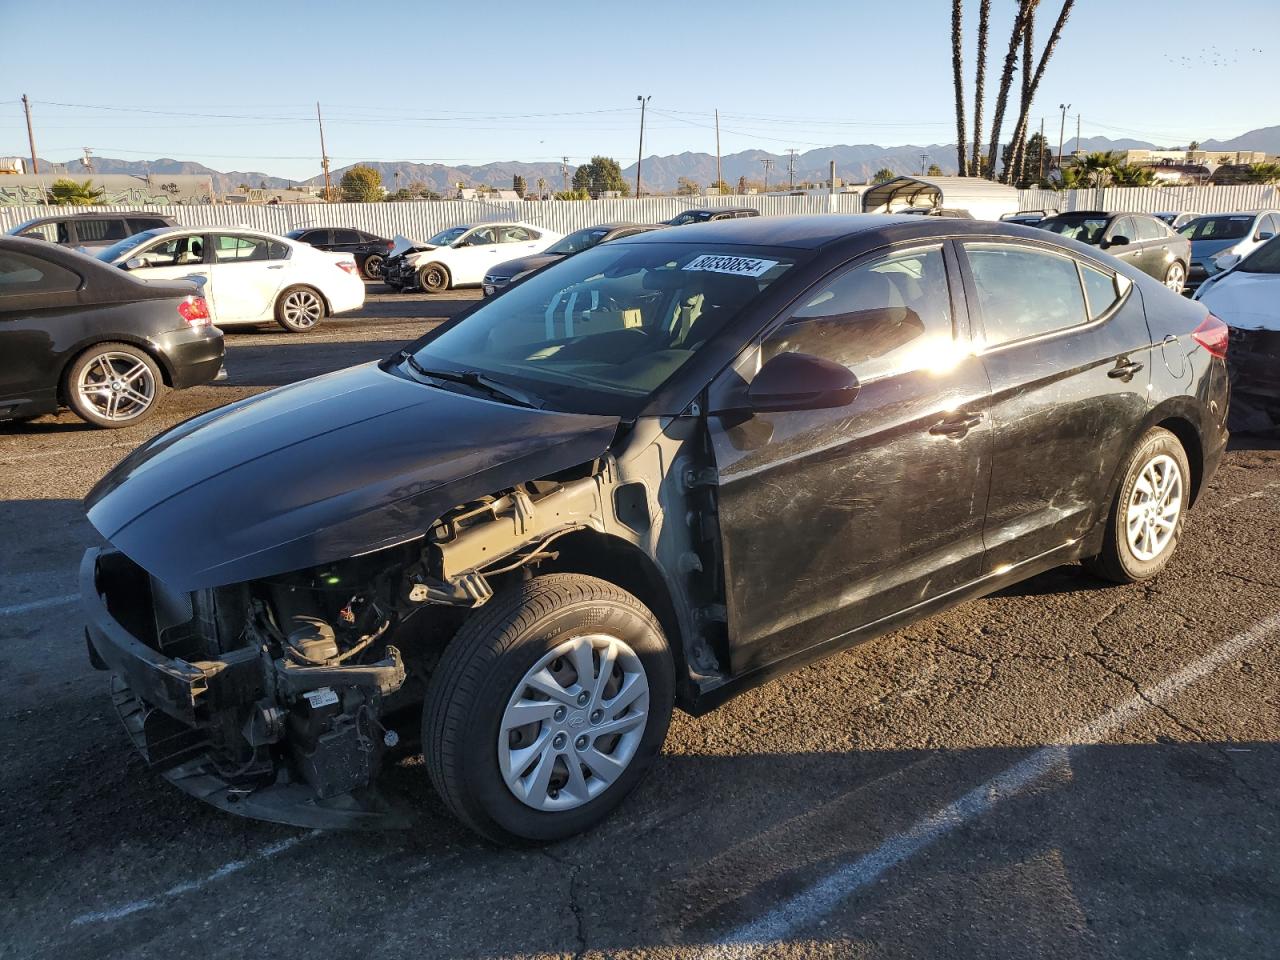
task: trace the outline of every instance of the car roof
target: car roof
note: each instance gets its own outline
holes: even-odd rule
[[[954,230],[960,223],[983,224],[987,227],[1000,225],[985,222],[894,214],[816,214],[808,215],[745,218],[714,221],[683,226],[677,231],[652,231],[614,241],[620,243],[711,243],[815,249],[834,242],[885,231],[893,227],[912,226],[933,233]]]

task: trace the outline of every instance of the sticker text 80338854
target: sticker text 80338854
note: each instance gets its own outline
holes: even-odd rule
[[[778,261],[742,256],[706,254],[696,257],[681,269],[688,271],[712,272],[751,277],[759,277],[778,264]]]

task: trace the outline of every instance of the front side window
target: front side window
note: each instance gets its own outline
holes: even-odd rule
[[[794,251],[747,247],[711,248],[686,243],[601,245],[546,268],[426,340],[412,355],[420,369],[479,372],[537,395],[549,408],[626,416],[638,414],[649,395],[670,378],[697,350],[795,263]]]
[[[499,243],[497,227],[478,227],[466,237],[466,244],[470,246],[481,246]]]
[[[214,240],[214,261],[218,263],[240,263],[270,260],[269,242],[266,238],[242,235],[215,235]]]
[[[31,227],[23,231],[19,235],[24,237],[43,240],[54,243],[65,244],[69,241],[65,222],[45,222]]]
[[[130,233],[135,234],[155,229],[162,229],[168,226],[163,220],[155,218],[130,218],[127,222]]]
[[[1280,274],[1280,237],[1268,241],[1244,259],[1236,269],[1240,272],[1247,273],[1270,274]]]
[[[1057,254],[1000,244],[966,243],[964,247],[973,279],[988,346],[1029,338],[1083,324],[1088,316],[1079,274],[1074,260]]]
[[[81,277],[73,271],[41,259],[10,251],[0,251],[0,303],[7,296],[47,293],[67,292],[77,290],[81,284]]]
[[[203,237],[195,234],[165,238],[151,246],[139,251],[135,256],[147,267],[163,267],[188,265],[203,263],[204,249]]]
[[[861,382],[945,363],[953,355],[954,337],[946,270],[941,245],[895,252],[851,269],[805,297],[803,304],[763,343],[761,363],[782,352],[806,353],[847,365]]]

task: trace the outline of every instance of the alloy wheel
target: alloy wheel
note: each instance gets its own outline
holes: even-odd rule
[[[383,275],[383,271],[384,261],[382,257],[377,255],[371,255],[365,261],[365,273],[371,279],[380,279]]]
[[[300,329],[312,327],[323,317],[324,306],[319,296],[310,290],[301,289],[290,292],[284,299],[282,309],[283,317],[292,326]]]
[[[150,408],[156,397],[157,387],[153,372],[146,363],[131,354],[112,351],[98,355],[81,369],[75,387],[83,404],[108,421],[122,422],[138,418]]]
[[[498,733],[499,767],[505,783],[517,799],[536,810],[552,812],[574,809],[599,796],[622,775],[634,757],[645,733],[649,707],[649,685],[642,663],[631,647],[616,637],[598,633],[571,638],[541,657],[517,684],[501,720]]]
[[[1159,454],[1144,465],[1132,490],[1126,512],[1126,535],[1129,549],[1137,559],[1145,562],[1156,558],[1168,547],[1176,531],[1183,503],[1183,481],[1181,469],[1175,460],[1167,454]]]
[[[1185,282],[1185,271],[1181,263],[1175,262],[1168,267],[1164,283],[1167,287],[1177,293],[1181,293]]]

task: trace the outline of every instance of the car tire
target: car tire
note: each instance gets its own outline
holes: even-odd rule
[[[1186,452],[1177,437],[1169,431],[1158,427],[1146,432],[1126,462],[1119,487],[1109,513],[1102,552],[1084,562],[1098,576],[1120,583],[1131,583],[1149,579],[1162,571],[1172,558],[1181,534],[1191,492],[1191,474]]]
[[[384,258],[378,254],[370,254],[364,261],[361,267],[363,275],[368,279],[373,280],[381,279],[382,275],[382,269],[384,262]]]
[[[418,270],[418,283],[423,291],[430,294],[442,293],[449,289],[450,283],[450,275],[448,269],[440,263],[428,263]]]
[[[429,686],[423,714],[423,749],[430,777],[443,802],[468,827],[498,844],[525,844],[557,841],[587,829],[605,817],[636,785],[663,746],[674,700],[674,667],[657,618],[636,597],[606,581],[580,574],[539,575],[500,592],[467,620],[445,650]],[[594,672],[590,684],[581,684],[575,662]],[[554,697],[542,692],[548,681],[561,687]],[[578,778],[572,779],[570,763],[577,766]]]
[[[1167,268],[1163,279],[1164,285],[1181,296],[1185,288],[1187,274],[1186,267],[1179,261],[1175,260]]]
[[[327,314],[327,307],[323,296],[314,288],[307,286],[296,286],[285,289],[277,298],[275,309],[275,316],[279,325],[287,331],[295,333],[309,331],[318,325]]]
[[[166,389],[161,372],[154,359],[141,348],[126,343],[108,342],[94,345],[80,354],[67,370],[63,380],[63,396],[70,409],[85,422],[98,427],[112,429],[136,425],[153,415]]]

